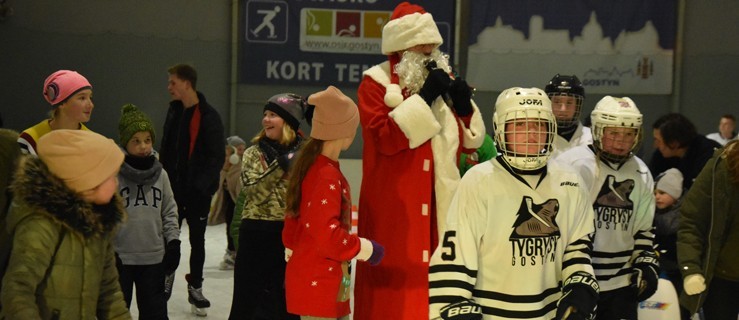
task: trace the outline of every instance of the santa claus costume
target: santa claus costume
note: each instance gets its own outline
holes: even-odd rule
[[[380,265],[371,267],[359,264],[356,276],[354,319],[428,319],[428,275],[429,259],[436,245],[439,233],[443,231],[446,212],[460,179],[457,162],[460,151],[472,152],[482,144],[486,131],[478,108],[468,97],[465,101],[470,110],[463,115],[447,104],[444,93],[429,103],[396,73],[395,65],[400,62],[403,52],[417,45],[433,45],[436,49],[443,41],[432,16],[421,7],[404,2],[398,5],[383,30],[382,51],[390,60],[366,70],[358,91],[358,98],[364,145],[363,156],[363,178],[360,195],[358,219],[358,236],[374,239],[386,247],[386,256]]]

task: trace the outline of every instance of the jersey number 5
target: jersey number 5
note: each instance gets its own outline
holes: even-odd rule
[[[448,249],[448,252],[442,252],[441,256],[443,260],[447,261],[451,261],[455,260],[456,256],[455,249],[455,245],[452,240],[456,235],[456,231],[448,231],[444,234],[444,238],[442,244],[445,249]]]

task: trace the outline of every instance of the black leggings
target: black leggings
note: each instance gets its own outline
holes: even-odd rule
[[[164,282],[165,272],[163,264],[145,265],[123,265],[119,259],[117,265],[119,276],[119,280],[126,304],[129,308],[133,297],[134,285],[135,287],[136,297],[139,314],[139,319],[168,319],[167,312],[167,302],[164,293]]]
[[[283,221],[271,221],[243,219],[239,231],[239,244],[235,262],[234,277],[234,291],[229,319],[299,319],[299,317],[288,314],[286,310],[286,304],[284,282],[286,263],[284,259],[284,248],[281,237],[283,225]]]
[[[203,269],[205,258],[205,234],[208,214],[210,209],[211,196],[191,195],[184,199],[178,200],[179,224],[181,228],[183,219],[187,219],[189,231],[189,240],[191,247],[190,262],[189,260],[190,270],[191,284],[197,288],[201,286],[203,275]]]

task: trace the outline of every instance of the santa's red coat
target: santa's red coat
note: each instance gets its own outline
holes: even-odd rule
[[[444,223],[445,214],[460,178],[457,166],[457,155],[463,149],[475,150],[484,140],[485,128],[477,106],[473,104],[474,113],[462,122],[440,98],[429,107],[419,95],[411,95],[395,108],[388,107],[384,102],[385,88],[390,82],[389,63],[385,62],[366,71],[358,92],[359,107],[364,146],[363,155],[363,174],[358,213],[358,236],[375,240],[385,246],[385,259],[377,266],[358,264],[357,269],[353,318],[357,320],[396,319],[428,319],[428,262]]]

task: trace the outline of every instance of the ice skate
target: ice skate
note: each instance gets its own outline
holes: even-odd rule
[[[233,270],[234,268],[235,258],[236,252],[234,251],[226,250],[226,252],[224,255],[223,259],[220,263],[219,268],[221,270]]]
[[[198,316],[207,316],[207,310],[210,306],[210,301],[203,296],[202,289],[202,278],[200,282],[199,280],[200,287],[196,289],[193,285],[193,282],[189,274],[187,274],[186,279],[188,283],[188,301],[191,305],[191,312]]]
[[[203,296],[202,292],[202,288],[195,288],[191,285],[188,285],[188,301],[191,305],[191,312],[199,316],[207,316],[207,310],[210,306],[210,301]]]
[[[175,272],[173,272],[170,274],[165,275],[164,293],[167,301],[170,299],[172,292],[173,285],[175,277]]]

